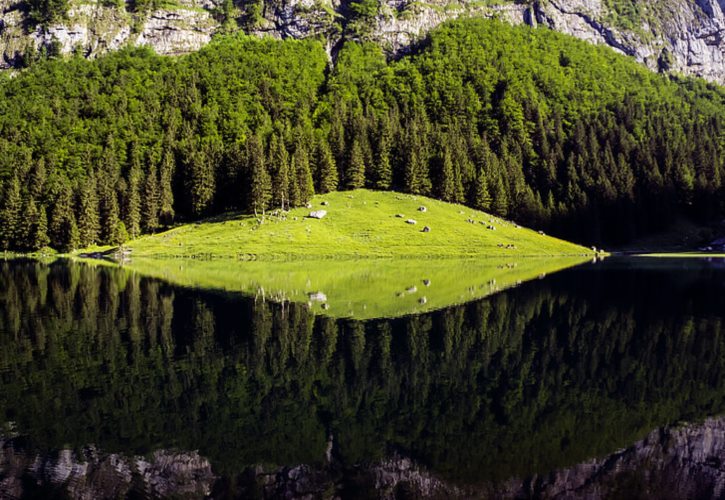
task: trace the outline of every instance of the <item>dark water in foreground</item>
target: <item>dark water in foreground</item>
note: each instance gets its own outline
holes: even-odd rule
[[[725,494],[725,420],[716,417],[725,412],[725,262],[686,260],[610,260],[575,268],[501,292],[489,298],[422,315],[366,321],[338,320],[313,315],[305,304],[264,302],[233,294],[181,288],[120,269],[61,263],[46,265],[28,261],[0,262],[0,498],[202,497],[229,498],[281,497],[342,498],[491,497],[647,497],[651,498],[720,497]]]

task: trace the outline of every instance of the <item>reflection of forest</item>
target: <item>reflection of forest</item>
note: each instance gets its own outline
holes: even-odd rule
[[[482,300],[424,315],[364,322],[314,317],[305,306],[272,304],[231,295],[193,291],[115,269],[79,265],[0,262],[0,420],[47,450],[93,443],[105,450],[144,454],[160,447],[196,450],[210,459],[217,473],[238,471],[250,464],[320,464],[324,459],[329,434],[334,435],[334,457],[345,464],[379,460],[395,449],[448,478],[466,481],[509,478],[573,464],[630,444],[660,424],[718,413],[725,407],[721,383],[725,366],[725,296],[722,292],[722,272],[704,266],[684,272],[585,268],[564,272]]]

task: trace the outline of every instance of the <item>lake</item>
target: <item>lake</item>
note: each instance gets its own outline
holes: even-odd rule
[[[597,262],[526,263],[363,263],[283,264],[173,262],[166,267],[147,262],[124,267],[76,262],[0,261],[0,498],[142,498],[146,497],[223,498],[623,498],[718,498],[725,494],[725,350],[725,260],[612,258]]]

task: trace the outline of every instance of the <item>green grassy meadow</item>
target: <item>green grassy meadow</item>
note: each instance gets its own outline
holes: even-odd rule
[[[513,223],[464,206],[434,200],[427,197],[380,191],[354,190],[315,196],[311,202],[312,208],[296,208],[286,212],[267,212],[264,216],[230,215],[178,227],[165,232],[141,237],[126,244],[134,257],[232,258],[246,260],[278,260],[377,257],[454,258],[592,255],[592,250],[520,227]],[[327,210],[327,215],[320,220],[307,217],[312,210]],[[409,219],[415,220],[416,224],[405,223]],[[427,225],[431,232],[422,231]]]

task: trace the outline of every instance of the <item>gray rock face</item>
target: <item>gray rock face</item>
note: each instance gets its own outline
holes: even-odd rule
[[[520,4],[510,0],[491,5],[473,0],[435,0],[423,3],[410,0],[380,0],[379,14],[363,34],[348,32],[345,4],[339,0],[264,0],[264,18],[250,33],[278,38],[320,36],[327,40],[327,50],[332,53],[342,37],[362,38],[378,42],[391,54],[403,53],[432,29],[447,20],[471,16],[503,19],[513,24],[542,25],[596,44],[605,44],[620,52],[631,56],[656,71],[669,71],[699,76],[725,85],[725,3],[721,0],[661,0],[657,2],[640,2],[641,16],[623,23],[621,16],[611,11],[603,0],[537,0]],[[148,45],[161,54],[177,55],[197,50],[210,41],[212,35],[221,30],[222,22],[218,13],[223,0],[180,0],[177,6],[140,14],[127,13],[125,8],[73,0],[66,20],[27,31],[23,25],[24,17],[16,0],[0,0],[0,53],[0,68],[10,68],[19,64],[23,53],[37,50],[57,40],[63,54],[77,51],[92,57],[129,45]]]

